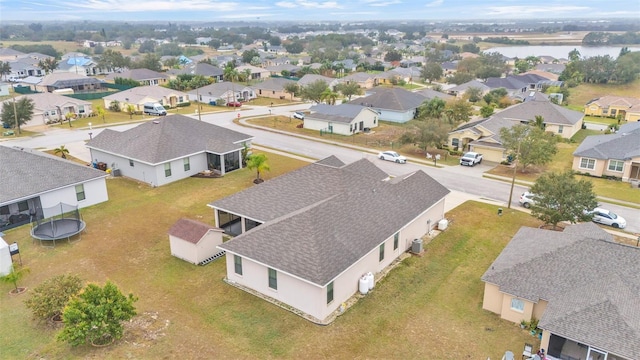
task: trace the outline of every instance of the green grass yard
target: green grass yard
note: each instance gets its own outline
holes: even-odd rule
[[[407,259],[378,284],[373,292],[361,300],[329,326],[317,326],[299,317],[224,283],[224,260],[219,260],[201,268],[170,256],[166,231],[178,218],[185,217],[213,223],[213,214],[207,203],[251,186],[256,173],[240,169],[219,179],[187,179],[163,187],[153,188],[122,178],[108,179],[109,201],[81,211],[88,226],[80,241],[72,244],[61,242],[54,250],[32,243],[26,226],[8,231],[4,240],[19,243],[23,262],[32,270],[19,284],[32,289],[46,279],[62,273],[78,274],[87,281],[102,283],[109,279],[140,298],[137,307],[139,315],[127,327],[124,339],[109,347],[99,349],[85,346],[73,349],[55,340],[56,328],[33,321],[23,303],[29,295],[8,296],[11,285],[0,284],[0,347],[3,359],[128,358],[144,359],[171,358],[285,358],[396,358],[473,359],[500,358],[505,350],[520,351],[525,342],[536,343],[534,339],[519,327],[481,309],[483,286],[479,278],[521,225],[538,226],[538,222],[525,213],[508,210],[498,219],[495,206],[469,202],[449,213],[450,228],[425,245],[426,255]],[[263,175],[268,179],[302,166],[304,162],[268,153],[271,170]]]

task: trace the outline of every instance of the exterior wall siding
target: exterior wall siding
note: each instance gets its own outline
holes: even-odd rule
[[[530,322],[533,312],[534,304],[528,300],[522,299],[512,296],[508,294],[503,294],[501,311],[500,314],[501,318],[515,323],[520,323],[523,319]],[[522,312],[515,310],[511,309],[511,302],[514,298],[522,300],[524,303],[524,309]]]
[[[76,196],[75,185],[73,185],[45,193],[40,195],[40,201],[43,208],[51,207],[57,205],[61,202],[71,205],[78,205],[79,208],[83,208],[97,204],[108,200],[108,196],[105,178],[99,178],[83,183],[85,196],[85,200],[78,201]],[[54,215],[45,213],[44,216],[47,217]]]
[[[485,283],[483,302],[483,309],[501,315],[503,293],[501,293],[499,287],[496,285],[488,283]]]
[[[404,112],[391,111],[382,109],[377,109],[380,113],[380,120],[392,122],[397,123],[406,123],[414,118],[415,110],[416,109]]]

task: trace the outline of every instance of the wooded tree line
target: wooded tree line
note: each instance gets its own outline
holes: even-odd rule
[[[559,80],[565,81],[568,86],[573,87],[583,82],[604,84],[605,83],[617,83],[622,84],[634,81],[640,74],[640,52],[629,52],[628,48],[623,48],[620,53],[619,57],[615,59],[608,55],[602,55],[585,58],[581,58],[575,49],[570,56],[571,60],[559,78]]]

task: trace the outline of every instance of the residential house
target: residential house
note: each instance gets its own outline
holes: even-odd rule
[[[289,64],[280,64],[282,65],[267,66],[266,68],[270,73],[271,76],[284,76],[283,73],[288,74],[287,76],[296,76],[296,73],[301,69],[298,66]]]
[[[59,62],[57,68],[52,72],[66,72],[78,74],[83,74],[88,76],[92,76],[105,74],[111,72],[107,69],[103,69],[98,66],[97,62],[90,57],[85,55],[80,56],[75,56],[64,59]]]
[[[237,236],[218,247],[226,251],[227,283],[293,309],[315,323],[326,324],[332,320],[332,316],[358,289],[359,279],[369,272],[378,274],[410,248],[414,239],[418,239],[428,233],[444,216],[444,198],[450,191],[420,170],[391,179],[369,159],[362,159],[347,165],[332,156],[209,204],[213,208],[216,222],[228,234]]]
[[[298,80],[298,85],[302,87],[306,86],[319,80],[324,81],[330,89],[334,89],[336,85],[342,82],[342,80],[316,74],[306,74]]]
[[[500,139],[500,129],[512,126],[516,124],[510,120],[495,116],[467,123],[460,126],[449,133],[448,140],[448,145],[452,150],[461,151],[475,151],[483,154],[483,160],[493,162],[501,162],[506,159],[507,155]]]
[[[2,81],[0,81],[0,96],[9,96],[10,94],[9,92],[10,84]]]
[[[109,129],[105,129],[86,144],[96,162],[103,162],[110,165],[112,169],[118,169],[122,175],[153,186],[160,186],[192,176],[204,171],[217,171],[222,175],[242,167],[241,152],[245,145],[250,146],[252,136],[204,122],[182,115],[175,114],[159,118],[122,132]]]
[[[227,82],[222,82],[220,83],[213,83],[197,89],[189,91],[188,95],[190,99],[196,99],[198,102],[216,104],[220,105],[235,101],[247,101],[257,98],[256,94],[253,88],[239,83]]]
[[[378,85],[378,83],[375,75],[369,73],[361,72],[357,72],[348,75],[341,79],[346,84],[354,83],[358,84],[360,88],[365,89],[370,89]]]
[[[528,85],[521,80],[513,76],[509,76],[504,78],[500,77],[494,77],[486,79],[485,84],[488,87],[492,90],[502,88],[506,90],[509,97],[516,99],[522,99],[527,93],[529,89]]]
[[[459,98],[463,97],[466,92],[469,88],[477,88],[481,90],[482,95],[487,94],[492,89],[486,85],[482,82],[474,79],[470,81],[453,87],[446,90],[449,94]]]
[[[200,75],[204,77],[210,78],[214,80],[214,82],[222,82],[223,80],[224,71],[220,68],[206,63],[190,63],[181,69],[171,70],[167,73],[174,75],[181,75],[185,74],[192,75]]]
[[[542,116],[544,120],[545,131],[557,134],[566,139],[570,139],[574,135],[582,128],[584,114],[580,112],[569,109],[553,103],[545,96],[535,92],[532,96],[528,96],[525,102],[511,106],[495,114],[497,116],[511,120],[517,123],[528,123],[534,121],[536,116]]]
[[[250,65],[243,65],[236,67],[236,69],[239,74],[244,74],[246,70],[250,70],[250,79],[253,80],[257,80],[269,78],[271,76],[271,72],[269,70],[262,68],[257,67]],[[225,79],[228,80],[230,79]]]
[[[623,360],[640,359],[640,322],[637,317],[640,303],[640,248],[614,242],[613,237],[592,222],[567,226],[562,232],[526,227],[521,228],[487,270],[482,277],[484,285],[483,309],[496,313],[505,320],[517,323],[539,319],[538,327],[542,329],[541,348],[546,349],[547,355],[556,359],[594,359]]]
[[[128,105],[133,105],[137,112],[143,112],[144,103],[159,103],[166,108],[173,108],[189,103],[189,94],[160,86],[150,85],[152,86],[141,86],[132,88],[109,95],[103,98],[105,108],[110,108],[113,102],[117,101],[120,105],[120,109],[126,109]]]
[[[360,105],[350,104],[329,105],[325,104],[317,104],[310,108],[310,114],[306,115],[303,121],[303,125],[305,129],[318,130],[327,133],[337,134],[349,136],[378,126],[379,113],[371,108]]]
[[[8,73],[9,78],[16,78],[21,79],[30,76],[36,76],[40,77],[45,75],[45,71],[38,66],[39,60],[25,55],[25,56],[19,58],[8,62],[11,69],[9,75]]]
[[[132,69],[117,73],[113,73],[106,76],[106,80],[113,81],[117,78],[129,79],[137,81],[143,86],[150,85],[162,85],[168,82],[170,77],[168,75],[151,70],[147,69]]]
[[[369,107],[379,112],[379,120],[394,122],[399,123],[404,123],[417,117],[417,108],[427,99],[422,95],[408,91],[401,88],[375,88],[372,94],[364,97],[352,100],[349,104],[357,104]]]
[[[79,74],[64,72],[55,73],[56,72],[44,76],[42,79],[36,86],[36,91],[47,92],[52,92],[63,89],[72,89],[74,93],[81,93],[102,91],[103,85],[99,79],[93,77],[89,77],[84,74]]]
[[[300,100],[300,98],[292,94],[285,91],[285,86],[290,83],[296,83],[296,81],[291,80],[284,78],[269,78],[261,82],[259,82],[252,86],[255,92],[258,97],[266,97],[270,98],[279,99]]]
[[[89,116],[93,113],[92,106],[90,102],[61,95],[52,93],[37,93],[33,94],[28,94],[16,97],[16,101],[26,98],[32,100],[33,104],[33,114],[30,120],[26,122],[23,126],[28,127],[60,122],[65,120],[68,113],[72,114],[76,117],[84,117]],[[13,100],[7,100],[3,103],[9,103]]]
[[[209,260],[217,258],[224,254],[224,251],[219,250],[217,246],[223,243],[223,230],[201,222],[189,219],[183,218],[177,221],[168,231],[171,255],[196,265],[203,264]]]
[[[26,55],[25,53],[15,50],[11,48],[0,47],[0,61],[7,62],[11,61],[16,60]]]
[[[549,64],[538,64],[533,68],[536,70],[548,72],[553,73],[558,75],[562,74],[562,73],[566,67],[566,65],[559,63],[553,63]]]
[[[640,182],[640,122],[635,122],[622,125],[618,131],[613,134],[587,136],[573,154],[573,164],[572,169],[578,172],[584,173],[588,173],[593,176],[608,176],[620,178],[624,181],[630,181],[636,183]]]
[[[0,193],[0,231],[29,223],[31,216],[51,216],[39,210],[57,205],[61,202],[83,208],[109,200],[105,179],[108,175],[102,171],[32,149],[0,146],[0,159],[2,159],[2,171],[0,171],[0,183],[4,189]]]
[[[436,98],[438,98],[444,100],[445,102],[448,101],[455,99],[455,97],[448,94],[427,88],[423,88],[414,92],[425,97],[425,100],[430,100]]]
[[[443,75],[445,76],[449,76],[454,75],[457,71],[458,62],[456,61],[446,61],[440,64],[443,70]]]
[[[602,97],[591,100],[585,105],[584,112],[586,116],[602,116],[615,118],[619,116],[626,121],[640,121],[640,98],[615,96],[611,95],[607,95]]]

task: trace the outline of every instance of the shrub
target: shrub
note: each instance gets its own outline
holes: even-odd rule
[[[183,103],[179,103],[175,106],[178,107],[186,107],[190,106],[190,102],[185,102]]]
[[[61,315],[64,308],[67,304],[70,298],[78,294],[82,288],[82,280],[78,277],[74,275],[60,275],[46,280],[34,289],[32,297],[25,301],[26,306],[30,309],[34,317],[45,320]]]
[[[121,111],[121,107],[119,101],[115,100],[111,102],[109,106],[109,110],[116,112],[120,112]]]
[[[68,342],[73,346],[89,343],[94,344],[106,344],[123,336],[124,328],[122,322],[129,320],[137,314],[133,305],[137,298],[131,294],[124,296],[115,284],[108,281],[103,288],[95,284],[90,284],[76,297],[69,301],[63,312],[64,329],[57,335],[59,340]]]

